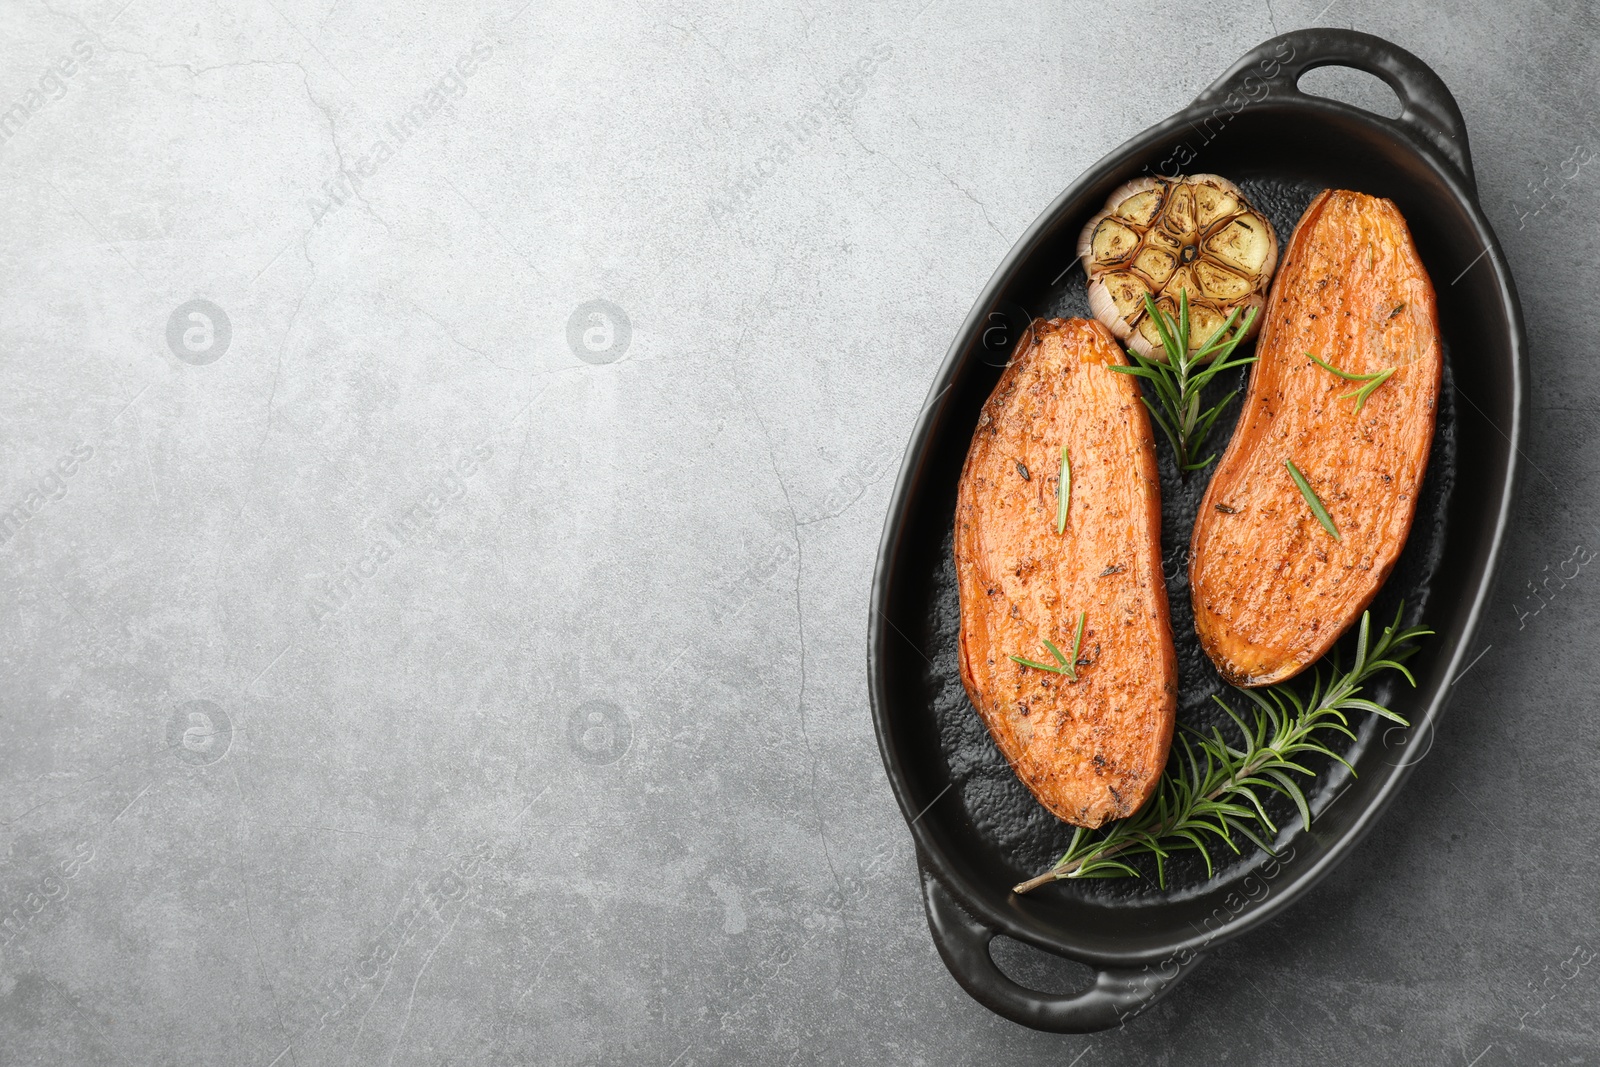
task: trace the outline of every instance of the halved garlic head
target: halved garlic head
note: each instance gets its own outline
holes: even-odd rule
[[[1144,295],[1150,293],[1159,307],[1176,320],[1181,292],[1187,292],[1190,318],[1189,351],[1199,349],[1224,323],[1230,312],[1238,307],[1241,319],[1254,306],[1258,313],[1249,335],[1256,333],[1269,282],[1277,264],[1278,244],[1270,222],[1252,207],[1235,184],[1217,175],[1203,174],[1172,179],[1138,178],[1113,191],[1104,210],[1089,220],[1080,237],[1078,251],[1088,275],[1090,312],[1132,349],[1151,358],[1165,358],[1157,327],[1145,310]]]

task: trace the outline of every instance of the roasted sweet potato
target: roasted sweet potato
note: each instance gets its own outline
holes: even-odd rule
[[[1434,289],[1399,210],[1388,200],[1343,190],[1328,190],[1315,198],[1298,224],[1273,287],[1240,420],[1205,494],[1192,534],[1190,576],[1193,609],[1200,641],[1221,674],[1236,686],[1261,686],[1288,679],[1320,658],[1368,605],[1391,571],[1410,531],[1433,437],[1442,363]],[[1289,468],[1293,463],[1336,531],[1327,530]]]
[[[1152,430],[1134,378],[1106,369],[1126,359],[1105,325],[1076,319],[1034,321],[982,411],[960,480],[954,543],[961,609],[961,673],[968,694],[1012,768],[1046,808],[1068,823],[1091,828],[1132,813],[1151,795],[1164,768],[1175,720],[1177,668],[1160,560],[1160,496]],[[1057,532],[1063,445],[1068,453],[1071,480],[1063,531]],[[1013,655],[1056,666],[1043,641],[1052,641],[1073,667],[1057,672],[1019,664]],[[1073,651],[1080,618],[1083,622],[1081,646]]]

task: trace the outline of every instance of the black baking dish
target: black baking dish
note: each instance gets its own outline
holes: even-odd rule
[[[1478,204],[1463,119],[1444,83],[1415,56],[1379,38],[1346,30],[1309,29],[1278,36],[1249,52],[1190,106],[1117,148],[1066,190],[1027,231],[997,270],[948,351],[910,441],[889,510],[874,579],[869,638],[870,693],[886,772],[915,842],[931,933],[952,974],[974,998],[1005,1017],[1039,1029],[1078,1033],[1112,1027],[1157,999],[1212,946],[1250,930],[1288,907],[1346,856],[1388,806],[1431,737],[1488,596],[1513,504],[1527,389],[1524,323],[1506,260]],[[1283,243],[1305,203],[1323,187],[1349,188],[1392,199],[1404,214],[1436,287],[1447,362],[1437,438],[1411,541],[1373,610],[1387,621],[1403,598],[1409,618],[1437,631],[1413,662],[1418,688],[1391,686],[1381,695],[1413,723],[1408,731],[1367,722],[1348,754],[1359,775],[1324,774],[1313,793],[1312,833],[1286,831],[1280,860],[1247,853],[1210,880],[1195,866],[1162,891],[1147,880],[1057,883],[1018,897],[1011,885],[1041,870],[1065,842],[1067,830],[1039,807],[1010,773],[963,693],[955,660],[958,610],[950,548],[956,486],[976,419],[1021,329],[1033,315],[1084,314],[1082,268],[1074,261],[1079,230],[1117,185],[1140,174],[1202,173],[1231,177],[1273,219]],[[988,942],[1001,933],[1096,968],[1098,978],[1088,990],[1059,996],[1025,989],[994,966]],[[1296,89],[1305,71],[1331,64],[1357,68],[1385,80],[1404,105],[1398,119],[1384,118]],[[1180,720],[1219,687],[1193,640],[1181,557],[1167,573],[1184,691]],[[1180,482],[1164,454],[1165,551],[1177,555],[1207,474]],[[1452,491],[1456,470],[1472,471],[1466,491]],[[1218,425],[1213,439],[1224,443],[1231,427]]]

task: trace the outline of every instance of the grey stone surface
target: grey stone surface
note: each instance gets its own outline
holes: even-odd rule
[[[1580,547],[1598,546],[1594,337],[1579,330],[1599,285],[1595,14],[1575,1],[1443,7],[1414,0],[1290,0],[1240,6],[841,4],[381,4],[366,0],[9,0],[0,50],[0,161],[0,491],[25,517],[0,543],[0,1063],[288,1065],[998,1063],[1562,1064],[1600,1061],[1600,966],[1574,963],[1600,948],[1595,695],[1600,576],[1532,590]],[[1454,88],[1472,132],[1483,201],[1519,277],[1534,349],[1530,478],[1478,660],[1401,805],[1353,858],[1283,921],[1218,951],[1167,1000],[1119,1033],[1077,1038],[1035,1034],[989,1015],[952,982],[928,941],[906,832],[886,785],[867,712],[864,649],[871,564],[903,443],[950,338],[1002,254],[1061,187],[1115,145],[1185,103],[1249,44],[1306,24],[1354,25],[1418,51]]]

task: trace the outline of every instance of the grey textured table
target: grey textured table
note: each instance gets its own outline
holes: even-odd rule
[[[1568,0],[1450,10],[1413,0],[1281,0],[1228,8],[911,2],[872,12],[796,3],[728,15],[712,4],[383,5],[364,0],[11,0],[0,50],[0,181],[6,193],[0,279],[0,613],[0,1063],[77,1065],[1050,1063],[1563,1064],[1600,1061],[1597,798],[1595,521],[1595,339],[1579,330],[1599,284],[1595,14]],[[1247,47],[1283,29],[1350,24],[1414,49],[1450,83],[1469,121],[1482,195],[1520,282],[1533,346],[1533,417],[1523,508],[1476,661],[1403,801],[1353,858],[1285,920],[1216,952],[1171,997],[1120,1032],[1074,1039],[1036,1034],[990,1016],[951,981],[927,937],[906,830],[887,789],[867,712],[864,649],[872,560],[905,437],[951,336],[1001,255],[1052,197],[1105,151],[1187,101]],[[1008,950],[1011,970],[1046,984],[1074,974]],[[1317,76],[1327,90],[1378,100],[1356,77]]]

